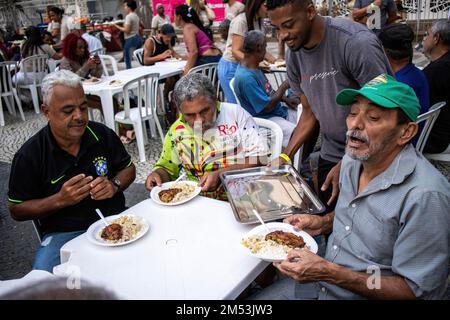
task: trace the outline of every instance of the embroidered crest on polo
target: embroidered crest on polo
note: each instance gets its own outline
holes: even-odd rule
[[[97,175],[102,176],[106,176],[108,172],[108,165],[107,160],[105,157],[101,156],[100,157],[96,157],[93,162],[94,165],[96,170]]]

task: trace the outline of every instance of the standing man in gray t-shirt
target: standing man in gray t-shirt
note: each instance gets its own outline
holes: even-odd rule
[[[355,21],[362,23],[367,25],[369,29],[374,30],[372,31],[377,32],[386,25],[394,22],[397,18],[397,8],[394,0],[355,0],[352,14]]]
[[[302,116],[293,133],[289,144],[278,161],[283,164],[287,156],[292,157],[296,152],[311,136],[319,124],[323,137],[318,166],[318,176],[319,196],[323,202],[328,204],[327,211],[332,211],[338,191],[340,162],[344,154],[346,138],[346,118],[349,112],[349,107],[343,108],[337,105],[335,99],[337,93],[344,88],[353,88],[357,89],[378,75],[392,72],[380,42],[374,34],[364,26],[347,19],[326,17],[319,16],[311,0],[268,0],[267,5],[272,25],[278,30],[280,39],[285,41],[289,49],[286,56],[287,74],[293,94],[299,95],[303,106]],[[332,189],[328,187],[332,182]]]

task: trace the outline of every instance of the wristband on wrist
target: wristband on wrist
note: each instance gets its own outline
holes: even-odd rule
[[[280,157],[286,161],[286,162],[290,163],[291,161],[290,157],[286,154],[284,153],[282,153],[278,156]]]

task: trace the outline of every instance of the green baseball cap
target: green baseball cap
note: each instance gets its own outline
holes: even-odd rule
[[[359,94],[370,100],[381,107],[390,108],[401,108],[412,121],[416,121],[420,111],[420,105],[417,97],[413,89],[409,86],[403,83],[397,81],[391,75],[383,74],[376,77],[367,83],[359,90],[351,89],[344,89],[339,92],[336,97],[336,102],[341,105],[351,105]]]

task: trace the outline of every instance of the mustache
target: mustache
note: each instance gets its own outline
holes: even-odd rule
[[[69,126],[78,126],[83,125],[83,126],[87,124],[87,122],[85,121],[74,121],[70,123]]]
[[[346,133],[347,140],[350,138],[355,138],[360,140],[365,143],[368,143],[369,141],[369,137],[362,133],[361,131],[357,130],[348,130]]]

